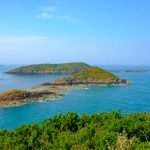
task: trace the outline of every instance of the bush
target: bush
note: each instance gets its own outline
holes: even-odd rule
[[[119,112],[114,112],[110,113],[98,113],[90,115],[82,114],[84,115],[80,116],[76,113],[71,113],[61,114],[54,117],[50,119],[45,120],[42,124],[25,125],[17,129],[12,131],[6,130],[0,130],[0,149],[5,150],[47,150],[51,149],[58,150],[95,150],[93,149],[100,150],[121,150],[119,149],[125,150],[130,149],[128,150],[137,149],[150,149],[150,113],[145,113],[133,114],[126,116],[121,115]]]

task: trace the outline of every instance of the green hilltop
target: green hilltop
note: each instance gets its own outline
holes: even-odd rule
[[[125,80],[124,80],[115,75],[108,71],[98,67],[90,67],[72,76],[59,79],[54,81],[53,84],[91,84],[108,83],[124,83],[127,81]]]
[[[9,71],[6,73],[15,74],[22,74],[26,73],[28,74],[32,73],[39,74],[37,73],[41,74],[39,73],[43,74],[41,73],[50,74],[68,74],[77,73],[91,66],[87,64],[82,62],[73,62],[75,63],[70,63],[54,64],[38,64],[26,66],[20,67]]]

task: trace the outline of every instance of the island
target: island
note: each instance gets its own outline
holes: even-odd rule
[[[50,100],[58,98],[63,95],[59,94],[57,94],[53,92],[44,91],[40,91],[24,90],[10,90],[12,91],[5,92],[1,94],[0,95],[0,106],[17,106],[22,104],[29,103],[36,101],[43,100],[41,101],[52,99]]]
[[[90,67],[74,75],[67,77],[62,78],[54,81],[55,82],[50,83],[46,83],[42,85],[54,85],[58,86],[57,85],[61,86],[66,85],[97,85],[101,86],[112,85],[123,85],[127,84],[127,81],[123,79],[122,79],[108,71],[98,67]]]
[[[116,72],[120,73],[121,72],[126,73],[130,73],[134,72],[137,73],[150,72],[150,70],[144,70],[140,69],[142,70],[117,70],[112,72]]]
[[[28,90],[16,90],[10,91],[0,94],[0,106],[14,106],[32,102],[42,100],[52,100],[57,99],[64,94],[65,91],[67,91],[79,89],[84,88],[88,86],[119,86],[128,85],[128,81],[117,76],[108,71],[98,67],[88,67],[88,68],[81,71],[80,72],[73,75],[71,75],[68,77],[61,78],[51,82],[44,83],[33,88]]]
[[[75,63],[70,63],[54,64],[37,64],[25,66],[13,69],[5,73],[12,74],[71,74],[80,72],[80,71],[90,67],[91,66],[87,64],[82,62],[73,62]]]

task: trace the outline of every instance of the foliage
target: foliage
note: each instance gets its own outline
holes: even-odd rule
[[[113,74],[101,68],[95,67],[91,67],[89,68],[88,68],[82,71],[74,76],[77,80],[92,80],[90,79],[94,80],[98,80],[107,81],[117,78],[118,77]]]
[[[60,84],[72,82],[80,82],[78,83],[82,82],[86,83],[87,82],[108,82],[112,81],[113,82],[121,80],[120,78],[108,71],[98,67],[90,67],[86,69],[85,69],[78,73],[69,77],[62,78],[54,81],[55,84]]]
[[[0,101],[11,100],[18,99],[22,99],[26,97],[29,97],[31,94],[31,92],[23,90],[10,90],[12,91],[8,91],[0,94]]]
[[[12,70],[6,73],[76,73],[80,71],[89,67],[90,67],[90,66],[84,63],[80,62],[75,62],[77,63],[71,63],[55,64],[39,64],[26,66],[17,68]]]
[[[54,117],[46,120],[41,124],[25,125],[13,131],[5,130],[0,131],[0,149],[7,150],[51,150],[49,149],[56,150],[95,150],[125,150],[140,149],[138,150],[145,149],[150,149],[150,113],[145,113],[133,114],[126,116],[122,115],[118,112],[113,112],[111,113],[97,113],[90,115],[82,114],[84,115],[80,116],[76,113],[71,113],[61,114]]]
[[[21,90],[13,90],[5,92],[2,94],[0,95],[9,96],[16,94],[20,94],[25,92],[27,91]]]

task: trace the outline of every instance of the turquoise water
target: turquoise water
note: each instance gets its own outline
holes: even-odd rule
[[[61,98],[56,101],[38,102],[30,104],[23,105],[18,107],[4,108],[0,108],[0,129],[13,129],[18,127],[26,123],[41,122],[45,119],[53,116],[57,114],[64,113],[69,111],[73,112],[77,112],[80,114],[85,113],[90,114],[96,112],[103,112],[115,110],[120,110],[124,113],[145,112],[150,112],[150,72],[137,73],[133,72],[131,73],[117,73],[119,76],[129,80],[132,80],[132,84],[128,86],[98,87],[89,87],[85,89],[78,90],[65,93],[65,96]],[[44,82],[51,81],[60,77],[60,75],[7,75],[2,73],[9,69],[9,66],[0,66],[0,92],[12,89],[19,89],[17,88],[25,89],[29,87],[32,87]]]
[[[55,80],[63,76],[66,76],[64,75],[43,75],[41,74],[37,75],[31,74],[33,75],[27,75],[27,74],[25,75],[21,74],[23,75],[8,74],[4,74],[4,72],[6,72],[11,69],[15,67],[13,66],[0,66],[0,93],[3,92],[14,89],[27,89],[33,87],[42,83]]]

